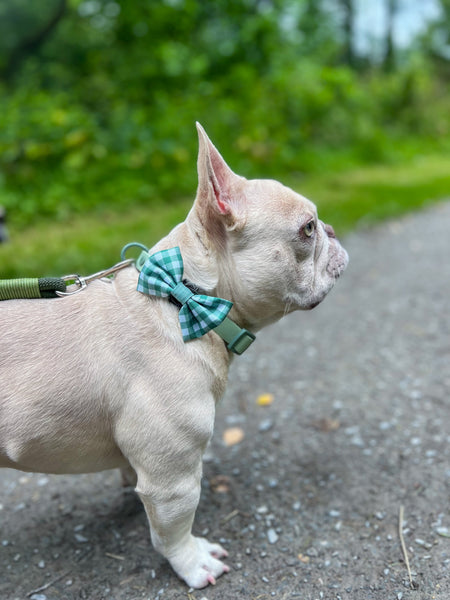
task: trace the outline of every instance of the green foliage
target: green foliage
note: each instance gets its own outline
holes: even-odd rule
[[[44,0],[38,4],[19,0],[0,1],[0,199],[14,224],[24,226],[40,218],[64,219],[93,210],[119,210],[193,193],[195,186],[195,162],[197,147],[194,122],[200,120],[234,169],[249,176],[277,176],[316,172],[363,162],[404,160],[418,149],[445,149],[448,144],[449,125],[445,76],[426,51],[409,55],[395,71],[388,72],[366,65],[358,70],[341,60],[345,40],[335,14],[313,0],[252,2],[245,0],[218,0],[211,2],[180,0],[137,2],[130,0]],[[342,1],[327,4],[340,11]]]

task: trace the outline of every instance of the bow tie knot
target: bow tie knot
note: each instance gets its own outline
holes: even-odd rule
[[[202,294],[196,294],[182,282],[184,267],[179,246],[170,249],[157,252],[147,258],[139,276],[137,290],[143,293],[163,297],[173,296],[181,305],[179,316],[179,320],[184,341],[198,338],[221,324],[227,316],[233,305],[230,301],[215,297]]]

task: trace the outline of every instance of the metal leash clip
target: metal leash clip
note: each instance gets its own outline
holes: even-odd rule
[[[73,295],[86,288],[87,284],[86,279],[76,274],[71,275],[67,275],[60,278],[63,280],[66,286],[67,287],[71,285],[75,285],[80,286],[75,289],[69,292],[55,291],[56,295],[61,297]]]
[[[73,290],[64,292],[58,291],[55,292],[58,296],[63,297],[73,295],[85,289],[90,282],[99,279],[105,279],[114,274],[118,271],[131,265],[134,261],[133,259],[127,259],[118,263],[110,268],[85,277],[80,276],[77,274],[67,275],[60,278],[65,282],[67,287],[71,285],[77,285],[78,287]],[[106,281],[111,281],[110,279],[106,279]]]

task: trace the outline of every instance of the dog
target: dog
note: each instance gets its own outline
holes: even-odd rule
[[[213,433],[216,402],[223,396],[233,352],[213,328],[186,343],[181,334],[179,307],[163,298],[137,291],[139,272],[131,264],[117,273],[113,279],[92,281],[82,292],[58,299],[12,300],[0,303],[0,466],[33,472],[77,474],[120,467],[128,481],[132,481],[147,513],[153,546],[168,560],[177,574],[192,588],[204,588],[230,569],[223,561],[228,553],[219,545],[192,535],[191,530],[200,494],[203,452]],[[318,220],[315,204],[274,180],[248,180],[232,172],[201,126],[197,124],[199,139],[197,196],[188,217],[150,250],[151,255],[177,247],[183,259],[183,282],[191,282],[206,294],[232,302],[228,315],[236,327],[252,340],[256,331],[293,311],[314,309],[325,297],[347,265],[348,257],[331,227]]]

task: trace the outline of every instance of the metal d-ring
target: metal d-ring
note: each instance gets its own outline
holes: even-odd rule
[[[132,247],[137,247],[144,251],[144,252],[148,252],[148,248],[144,245],[140,243],[136,242],[132,242],[127,244],[122,248],[121,253],[121,261],[125,260],[125,256],[128,249]]]

